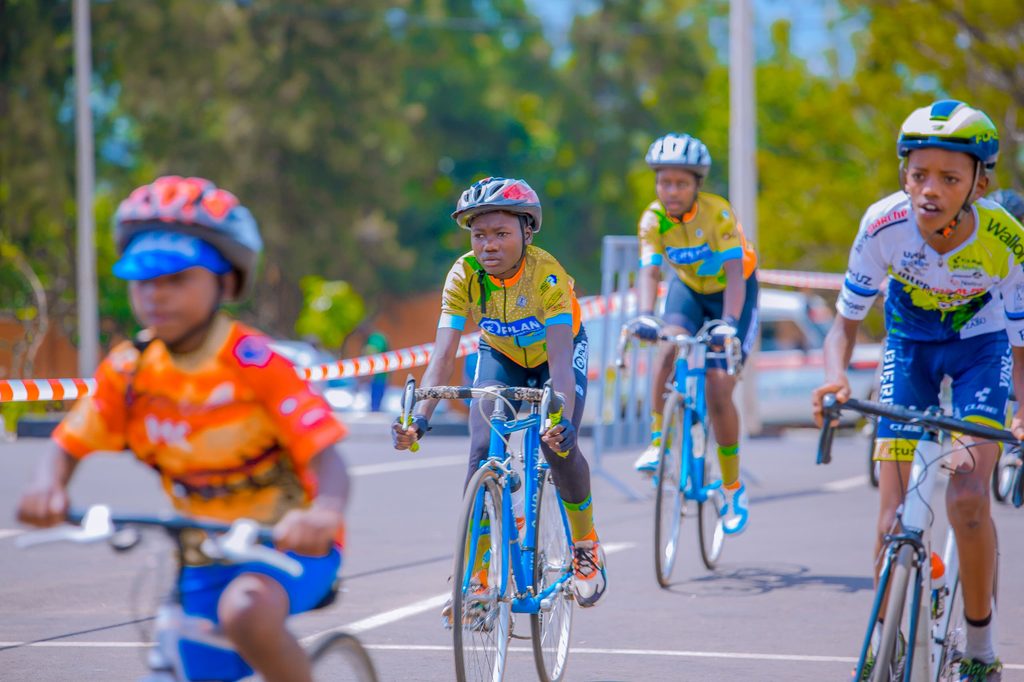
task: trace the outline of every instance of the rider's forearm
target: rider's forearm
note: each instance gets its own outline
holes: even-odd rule
[[[345,461],[340,452],[337,445],[331,445],[315,456],[311,463],[311,467],[316,474],[317,482],[317,494],[312,506],[327,509],[343,514],[348,503],[351,482]]]
[[[570,420],[573,414],[575,402],[575,379],[572,367],[571,362],[567,362],[551,366],[550,371],[554,390],[565,395],[565,400],[563,408],[563,417],[566,421]]]
[[[33,474],[33,482],[38,485],[51,486],[58,486],[62,488],[66,488],[78,464],[78,460],[53,443],[37,466]]]
[[[743,277],[743,268],[741,260],[737,259],[726,262],[725,269],[727,282],[724,294],[723,316],[738,321],[742,315],[745,302],[746,283]]]
[[[648,265],[641,269],[638,276],[638,312],[641,314],[650,314],[654,311],[657,299],[658,287],[660,280],[660,270],[658,266],[652,265]]]
[[[850,362],[856,341],[856,332],[860,321],[850,320],[840,315],[838,315],[825,339],[823,351],[824,359],[825,380],[829,381],[844,377]]]
[[[430,360],[421,382],[421,386],[428,387],[447,385],[454,371],[455,361],[462,332],[453,328],[439,328]],[[439,401],[435,399],[426,399],[415,404],[414,414],[423,416],[429,420]]]

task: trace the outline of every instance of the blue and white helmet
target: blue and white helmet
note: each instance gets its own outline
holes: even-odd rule
[[[712,164],[711,156],[705,144],[698,139],[687,134],[681,134],[669,133],[655,140],[650,146],[645,157],[646,163],[653,169],[657,170],[663,168],[679,168],[690,171],[702,179],[708,175]]]

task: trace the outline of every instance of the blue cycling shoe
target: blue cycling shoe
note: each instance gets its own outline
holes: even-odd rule
[[[740,483],[739,487],[731,488],[723,485],[720,489],[724,499],[721,515],[724,532],[729,535],[733,535],[741,533],[745,530],[748,522],[749,512],[745,484]]]

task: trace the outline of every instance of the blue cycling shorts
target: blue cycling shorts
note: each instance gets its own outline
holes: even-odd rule
[[[330,594],[341,566],[341,553],[336,548],[323,557],[311,557],[288,552],[289,556],[299,561],[303,567],[303,574],[297,578],[275,568],[259,562],[239,564],[183,567],[179,586],[183,609],[187,615],[206,618],[218,624],[217,606],[222,593],[232,580],[244,573],[255,573],[269,576],[281,584],[289,597],[289,614],[295,614],[310,610],[318,605]],[[187,680],[216,680],[233,681],[252,675],[253,671],[236,652],[182,639],[178,645]]]
[[[691,289],[676,276],[669,277],[668,291],[665,298],[663,320],[670,325],[681,327],[691,334],[695,334],[706,321],[714,319],[721,319],[724,307],[724,291],[710,294],[702,294]],[[741,342],[742,360],[746,359],[754,343],[759,322],[757,312],[759,287],[755,270],[745,281],[745,295],[743,308],[737,324],[737,334]],[[707,368],[725,369],[725,358],[714,358],[707,361]]]
[[[954,339],[942,342],[923,342],[888,336],[883,356],[879,402],[917,409],[926,409],[940,404],[940,385],[945,376],[952,378],[952,404],[954,416],[963,420],[1000,428],[1005,426],[1006,405],[1011,385],[1012,361],[1009,344],[1005,332],[1001,331],[964,339]],[[917,441],[935,439],[920,426],[881,418],[878,424],[874,459],[882,461],[912,461]]]

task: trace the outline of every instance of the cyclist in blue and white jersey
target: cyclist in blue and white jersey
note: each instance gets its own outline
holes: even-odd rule
[[[872,205],[864,215],[849,258],[849,266],[837,306],[839,314],[825,343],[825,381],[813,394],[814,413],[820,425],[822,396],[832,391],[843,401],[851,394],[846,371],[855,342],[856,331],[882,287],[886,287],[885,324],[888,335],[883,361],[880,392],[882,402],[922,409],[939,404],[939,385],[946,374],[952,378],[952,401],[957,418],[1001,428],[1011,381],[1018,395],[1024,395],[1024,227],[998,204],[983,197],[999,153],[998,129],[986,114],[959,101],[945,100],[914,111],[903,123],[897,144],[902,190]],[[953,468],[946,496],[948,515],[957,539],[968,636],[960,670],[962,680],[999,680],[1001,667],[994,650],[992,629],[996,536],[990,513],[989,484],[1000,446],[963,437],[951,460]],[[883,535],[892,531],[916,449],[939,447],[920,427],[880,419],[874,459],[880,461],[880,507],[875,557],[881,552]],[[1024,437],[1024,412],[1018,410],[1011,425],[1016,437]]]

